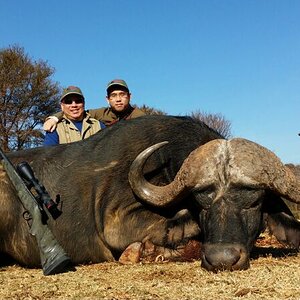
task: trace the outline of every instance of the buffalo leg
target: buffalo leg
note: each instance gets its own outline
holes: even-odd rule
[[[121,253],[129,245],[136,242],[141,242],[150,241],[153,245],[175,249],[180,245],[187,243],[190,239],[197,239],[200,231],[198,225],[192,219],[188,211],[184,210],[179,211],[173,218],[167,218],[149,211],[143,210],[129,214],[119,210],[118,213],[119,215],[110,220],[106,220],[104,230],[105,241],[113,248]]]

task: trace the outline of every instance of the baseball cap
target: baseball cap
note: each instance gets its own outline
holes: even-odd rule
[[[81,96],[84,100],[84,98],[83,94],[80,88],[75,86],[68,86],[67,88],[63,90],[63,93],[60,99],[60,103],[67,95],[73,94],[76,94]]]
[[[116,90],[120,90],[125,91],[129,93],[129,89],[125,81],[121,79],[113,79],[115,80],[110,81],[107,86],[107,95],[109,95],[112,91]]]

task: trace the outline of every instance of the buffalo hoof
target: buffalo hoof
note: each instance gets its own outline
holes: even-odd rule
[[[155,246],[152,242],[148,241],[147,241],[143,243],[140,242],[136,242],[131,244],[124,250],[119,259],[119,262],[123,264],[132,264],[137,263],[142,261],[145,262],[152,262],[156,261],[159,256],[161,259],[161,251],[157,250],[162,247],[159,247]]]
[[[136,242],[131,244],[124,250],[119,259],[119,262],[123,264],[132,264],[137,263],[140,261],[142,250],[143,252],[143,244],[140,242]]]
[[[186,243],[188,244],[178,246],[177,248],[173,249],[157,246],[148,241],[144,242],[144,247],[142,255],[142,261],[149,262],[155,262],[174,261],[172,262],[179,261],[188,261],[199,260],[201,256],[201,243],[194,240],[192,240]]]
[[[193,240],[184,245],[179,246],[175,249],[171,249],[155,245],[150,241],[148,240],[143,243],[136,242],[128,246],[119,258],[119,262],[123,264],[131,264],[141,262],[145,263],[152,262],[178,261],[188,261],[199,260],[201,256],[201,243]]]

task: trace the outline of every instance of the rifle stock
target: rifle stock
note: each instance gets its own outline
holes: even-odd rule
[[[0,156],[4,168],[9,178],[12,183],[23,206],[30,214],[32,218],[32,223],[30,228],[30,232],[36,239],[40,252],[40,257],[44,275],[50,275],[60,273],[64,271],[66,267],[70,262],[70,258],[66,254],[62,247],[59,244],[47,225],[42,222],[42,214],[43,208],[36,200],[34,196],[30,191],[16,170],[14,166],[0,147]]]

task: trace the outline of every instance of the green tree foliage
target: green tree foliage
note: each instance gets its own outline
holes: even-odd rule
[[[43,136],[42,131],[39,129],[45,117],[54,113],[58,107],[58,97],[60,90],[58,83],[52,81],[51,78],[55,70],[47,64],[47,62],[41,60],[37,61],[32,60],[24,51],[22,47],[15,45],[0,50],[0,140],[2,148],[6,151],[23,149],[42,144]]]
[[[40,60],[36,61],[31,58],[24,52],[24,48],[15,45],[0,50],[0,142],[4,151],[19,150],[41,145],[44,137],[42,133],[41,126],[46,116],[53,115],[59,108],[58,101],[61,90],[58,83],[53,81],[51,78],[54,73],[54,69],[46,61]],[[195,111],[190,114],[190,117],[204,122],[209,126],[214,129],[228,139],[231,135],[231,124],[220,114],[211,114]],[[167,115],[163,111],[144,105],[139,108],[149,115]]]

